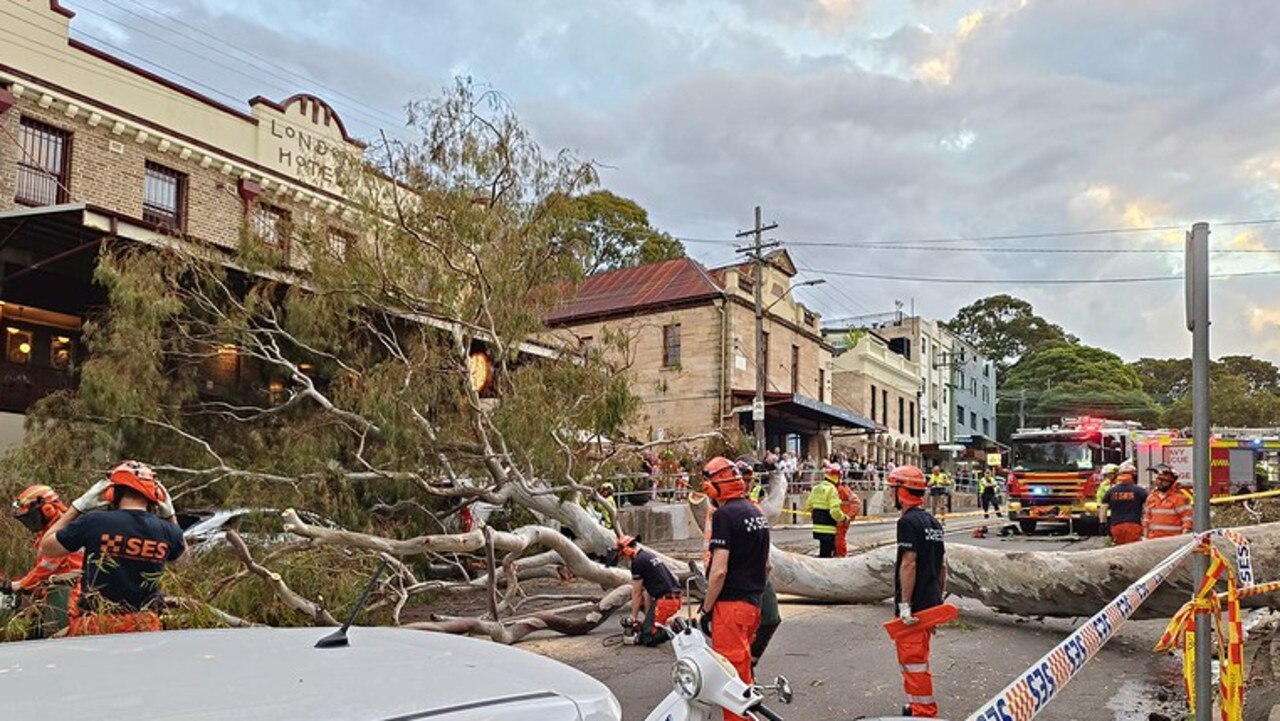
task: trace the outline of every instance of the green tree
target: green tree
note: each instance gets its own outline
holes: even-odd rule
[[[1246,382],[1247,387],[1250,392],[1261,392],[1280,393],[1280,368],[1271,362],[1248,355],[1233,355],[1220,357],[1215,363],[1215,367],[1228,374],[1239,376]]]
[[[583,272],[588,275],[599,271],[629,267],[685,256],[684,246],[675,238],[654,228],[650,223],[647,211],[633,200],[619,196],[607,190],[594,190],[573,196],[556,196],[549,199],[554,220],[558,223],[563,240],[578,254]]]
[[[957,335],[976,346],[982,354],[992,360],[1001,375],[1026,354],[1049,345],[1063,342],[1075,343],[1078,339],[1055,324],[1036,314],[1030,302],[1005,294],[1000,294],[981,299],[959,310],[956,315],[947,325]]]
[[[1160,359],[1143,357],[1129,365],[1138,374],[1144,389],[1155,399],[1163,405],[1167,405],[1176,401],[1191,391],[1191,360],[1187,358]]]
[[[1226,372],[1225,364],[1214,369],[1210,375],[1210,411],[1211,423],[1216,426],[1255,428],[1280,426],[1280,394],[1264,390],[1254,390],[1252,381],[1247,376]],[[1162,424],[1169,427],[1181,428],[1190,426],[1192,422],[1192,399],[1189,392],[1168,406],[1162,416]]]
[[[999,406],[1000,426],[1005,437],[1017,423],[1019,400],[1025,394],[1025,414],[1028,425],[1041,426],[1058,422],[1065,416],[1089,415],[1119,420],[1135,420],[1152,424],[1159,418],[1160,409],[1146,392],[1136,371],[1111,352],[1086,345],[1061,342],[1029,353],[1013,366],[1004,377],[1001,389],[1002,400]]]

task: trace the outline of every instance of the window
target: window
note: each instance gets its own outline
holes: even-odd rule
[[[905,422],[906,418],[905,409],[905,399],[899,396],[898,401],[898,433],[905,433]]]
[[[682,326],[678,323],[663,326],[663,368],[670,368],[678,367],[680,365],[681,353],[681,344],[680,331]]]
[[[959,375],[959,381],[958,385],[962,390],[966,385],[966,377],[964,372],[960,370]]]
[[[29,364],[31,360],[33,339],[33,333],[11,326],[6,328],[7,341],[6,346],[6,358],[8,362],[16,364]]]
[[[68,166],[71,139],[70,133],[23,116],[20,122],[19,133],[20,151],[17,166],[15,202],[25,205],[40,206],[65,203],[69,200],[67,187],[69,182]]]
[[[989,419],[985,418],[982,421],[982,432],[984,436],[990,437],[990,423]]]
[[[957,405],[956,408],[957,416],[956,420],[957,424],[963,424],[965,420],[965,408],[961,405]]]
[[[818,398],[819,402],[825,402],[825,369],[819,369],[818,374]]]
[[[881,423],[887,426],[888,424],[888,394],[887,390],[881,390]]]
[[[984,385],[982,388],[982,400],[985,404],[990,402],[990,390],[989,386]]]
[[[176,230],[182,229],[185,219],[186,191],[187,179],[184,174],[148,161],[145,165],[143,211],[143,220],[157,225]]]
[[[799,392],[800,382],[800,349],[798,345],[792,345],[791,350],[791,392],[794,394]]]
[[[74,362],[74,347],[70,337],[64,336],[57,336],[52,339],[50,350],[50,366],[55,369],[66,370],[70,368]]]
[[[280,208],[266,204],[255,206],[252,217],[252,229],[263,243],[287,253],[291,234],[291,219],[288,212]]]
[[[870,416],[872,421],[874,422],[877,415],[877,389],[875,385],[871,385],[870,396]]]
[[[910,401],[909,404],[909,434],[912,438],[916,436],[916,405],[914,401]]]
[[[355,246],[355,237],[351,234],[341,230],[333,228],[329,228],[326,232],[327,250],[332,257],[338,260],[345,260]]]
[[[978,393],[977,379],[971,379],[970,382],[970,394],[976,397]]]
[[[969,428],[976,430],[978,425],[977,420],[976,412],[970,410],[969,419]]]
[[[991,364],[988,362],[983,365],[983,373],[984,377],[990,377]]]

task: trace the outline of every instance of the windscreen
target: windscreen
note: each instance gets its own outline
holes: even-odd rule
[[[1093,469],[1092,447],[1089,443],[1081,441],[1016,441],[1012,443],[1014,458],[1014,470],[1030,472],[1070,472]]]

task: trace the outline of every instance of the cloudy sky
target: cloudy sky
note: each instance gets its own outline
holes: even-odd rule
[[[688,240],[689,253],[712,265],[733,258],[731,239],[761,204],[805,276],[827,280],[802,297],[829,318],[893,310],[895,299],[942,320],[976,298],[1001,291],[1018,295],[1083,339],[1131,358],[1189,354],[1179,282],[1042,285],[1027,280],[1178,276],[1182,232],[1157,231],[1015,239],[1000,236],[1214,223],[1213,248],[1213,263],[1215,274],[1280,270],[1280,224],[1230,225],[1226,223],[1280,217],[1280,7],[1271,0],[911,0],[275,0],[68,0],[80,38],[144,56],[162,73],[181,78],[230,103],[309,90],[331,101],[355,135],[402,134],[403,104],[436,92],[455,75],[469,75],[506,93],[546,147],[571,147],[604,165],[604,185],[647,206],[656,225]],[[1214,354],[1249,353],[1280,361],[1280,279],[1280,274],[1214,281]],[[864,278],[840,273],[976,280],[971,284]],[[1028,253],[1043,250],[1123,250],[1127,253]]]

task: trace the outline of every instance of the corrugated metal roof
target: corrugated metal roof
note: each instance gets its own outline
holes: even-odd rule
[[[572,296],[553,309],[545,321],[550,325],[561,325],[581,319],[638,312],[675,303],[716,296],[724,292],[701,264],[689,258],[682,258],[593,275],[583,281]]]

